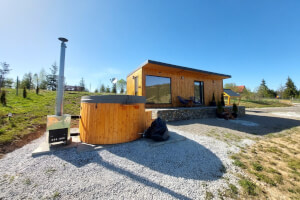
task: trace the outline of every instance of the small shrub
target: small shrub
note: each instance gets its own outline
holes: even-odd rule
[[[233,113],[237,114],[238,112],[238,108],[236,104],[234,102],[233,104],[233,108],[232,109]]]
[[[23,93],[23,98],[27,98],[27,92],[25,87],[24,86]]]
[[[217,107],[217,114],[222,114],[224,110],[221,102],[218,102]]]
[[[215,96],[213,92],[212,101],[210,102],[210,106],[216,106]]]
[[[224,96],[225,95],[221,94],[221,102],[222,106],[225,106]]]
[[[6,106],[6,102],[7,104],[6,99],[6,91],[2,90],[1,95],[1,104],[4,106]]]
[[[39,93],[39,87],[37,85],[36,92],[37,96]]]

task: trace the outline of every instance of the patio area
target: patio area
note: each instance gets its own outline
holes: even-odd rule
[[[168,122],[173,121],[187,120],[194,119],[200,119],[213,118],[217,117],[216,114],[216,107],[210,107],[206,106],[204,107],[186,107],[166,108],[158,108],[146,109],[146,111],[152,111],[152,119],[157,119],[155,118],[159,117]],[[245,107],[243,106],[238,106],[238,117],[243,117],[245,114]],[[232,111],[232,106],[225,106],[224,109],[226,109],[230,111]]]

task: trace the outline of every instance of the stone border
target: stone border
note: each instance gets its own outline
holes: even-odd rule
[[[165,109],[167,108],[161,109],[146,109],[152,111],[152,119],[157,119],[155,118],[159,117],[168,122],[173,121],[187,120],[194,119],[217,118],[216,117],[216,107],[197,107],[185,108],[181,107],[179,108],[175,108]],[[238,106],[238,117],[241,117],[245,116],[245,107],[243,106]],[[225,106],[224,108],[228,109],[228,110],[232,111],[232,106]]]

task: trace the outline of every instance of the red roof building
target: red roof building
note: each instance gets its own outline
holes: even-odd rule
[[[245,89],[245,85],[241,85],[243,86],[237,86],[237,92],[239,93],[243,93],[244,89]]]

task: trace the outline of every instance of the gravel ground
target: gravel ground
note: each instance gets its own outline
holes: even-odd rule
[[[211,192],[217,200],[219,195],[228,188],[229,182],[237,186],[237,174],[242,173],[239,168],[235,167],[229,157],[231,153],[239,152],[241,146],[251,145],[257,135],[262,135],[299,125],[299,120],[276,117],[268,111],[253,109],[240,120],[258,124],[258,126],[248,126],[243,123],[233,123],[229,121],[213,119],[180,121],[167,124],[172,137],[185,137],[186,139],[177,142],[153,146],[150,141],[143,139],[129,143],[114,145],[97,151],[77,153],[76,148],[57,151],[51,154],[32,157],[31,152],[45,139],[45,135],[18,150],[6,155],[0,162],[0,199],[50,199],[54,198],[67,199],[205,199],[207,192]],[[275,120],[280,124],[270,123],[270,119]],[[276,110],[273,112],[282,112]]]
[[[181,132],[171,132],[171,137],[186,136],[185,140],[174,143],[154,146],[146,140],[139,140],[134,142],[118,145],[98,151],[78,153],[75,148],[56,152],[54,154],[32,157],[31,153],[45,137],[39,139],[5,156],[0,162],[0,199],[17,199],[28,198],[37,199],[58,197],[62,199],[89,199],[93,198],[106,199],[171,199],[175,198],[184,199],[204,199],[207,190],[218,196],[218,191],[224,191],[228,186],[228,182],[236,184],[237,179],[233,174],[239,170],[232,165],[232,161],[228,157],[228,152],[238,152],[238,148],[216,140],[211,137],[192,135]],[[227,170],[225,174],[224,166]]]

